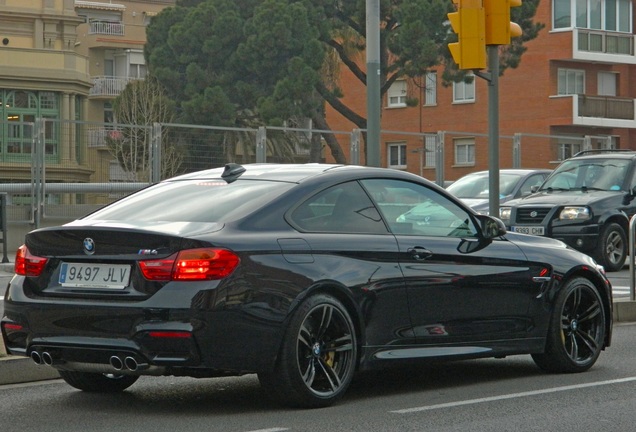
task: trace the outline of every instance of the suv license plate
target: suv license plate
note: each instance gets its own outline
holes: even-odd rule
[[[62,286],[69,287],[80,287],[110,289],[124,289],[128,284],[130,277],[131,269],[130,265],[104,264],[66,263],[62,262],[58,281]]]
[[[510,231],[514,232],[533,235],[542,236],[544,235],[544,227],[542,226],[512,226]]]

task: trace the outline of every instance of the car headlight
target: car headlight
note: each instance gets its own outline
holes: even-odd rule
[[[499,214],[500,219],[505,222],[510,220],[511,214],[511,208],[509,207],[500,207]]]
[[[564,207],[562,211],[560,212],[559,217],[560,220],[571,220],[582,221],[587,220],[591,218],[591,213],[589,207],[575,207]]]

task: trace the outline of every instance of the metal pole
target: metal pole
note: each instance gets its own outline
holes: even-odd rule
[[[381,103],[380,92],[380,39],[379,0],[366,0],[366,42],[367,72],[366,82],[367,88],[367,134],[366,141],[367,147],[366,158],[366,165],[376,167],[380,167],[380,107]]]
[[[635,228],[636,224],[636,217],[632,217],[629,224],[629,263],[630,285],[630,301],[636,301],[635,275],[634,273],[635,261],[634,250],[636,230]]]
[[[488,45],[487,47],[490,77],[488,84],[488,114],[489,136],[488,156],[489,160],[489,215],[499,217],[499,197],[500,193],[499,172],[499,98],[498,89],[499,67],[499,54],[497,45]]]

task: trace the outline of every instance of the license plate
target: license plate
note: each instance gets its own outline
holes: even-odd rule
[[[102,288],[107,289],[124,289],[128,284],[130,277],[131,269],[130,265],[105,264],[62,263],[60,271],[59,280],[60,285],[68,287]]]
[[[542,236],[544,235],[544,227],[542,226],[512,226],[510,231],[514,232],[533,235]]]

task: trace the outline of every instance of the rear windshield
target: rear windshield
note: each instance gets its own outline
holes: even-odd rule
[[[221,180],[191,180],[160,183],[149,187],[122,199],[83,218],[85,220],[134,221],[173,221],[202,222],[227,222],[247,215],[293,187],[293,183],[253,180],[238,180],[229,184]]]

